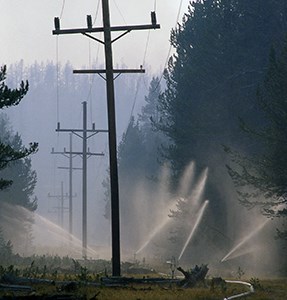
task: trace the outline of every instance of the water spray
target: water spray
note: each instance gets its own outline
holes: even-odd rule
[[[169,207],[167,213],[163,222],[156,227],[155,228],[149,235],[147,239],[143,245],[134,253],[137,254],[143,250],[152,240],[167,224],[170,220],[171,218],[169,217],[168,213],[176,207],[176,202],[173,202]]]
[[[207,205],[208,205],[209,201],[207,200],[206,200],[199,211],[198,214],[196,221],[188,237],[178,258],[178,262],[180,260],[187,247],[191,240],[196,230],[200,223],[202,218]]]
[[[170,219],[168,216],[167,216],[165,220],[157,227],[155,229],[149,236],[145,243],[134,253],[137,254],[143,250],[151,241],[159,232],[163,229]]]
[[[199,201],[200,201],[203,194],[206,183],[207,178],[208,174],[208,168],[206,168],[202,173],[200,178],[190,197],[195,208],[199,207]]]
[[[55,237],[60,240],[67,243],[69,245],[69,249],[71,249],[79,253],[82,251],[82,241],[62,228],[46,218],[34,212],[33,215],[43,224],[48,227],[48,231]],[[96,257],[98,256],[98,253],[94,250],[88,246],[87,245],[87,249],[89,253],[89,255]]]
[[[187,197],[188,195],[189,189],[194,180],[195,170],[195,163],[192,161],[185,170],[180,182],[178,190],[178,194],[184,196],[182,197]]]
[[[230,256],[241,247],[247,242],[256,234],[264,228],[266,224],[271,220],[269,219],[267,219],[248,235],[238,244],[224,257],[222,258],[221,262],[223,262],[231,258],[230,257]]]

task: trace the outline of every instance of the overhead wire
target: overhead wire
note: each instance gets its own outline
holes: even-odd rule
[[[145,85],[145,81],[142,75],[140,78],[138,78],[136,88],[134,97],[130,114],[129,119],[125,132],[125,133],[127,137],[129,125],[132,119],[137,100],[140,87],[141,81],[143,81]],[[142,66],[146,65],[145,64],[147,53],[148,48],[150,39],[150,30],[148,30],[144,53],[142,61]],[[153,6],[155,12],[156,10],[156,0],[154,0],[154,4]]]
[[[100,0],[98,0],[97,6],[96,9],[95,15],[93,19],[94,20],[92,24],[94,26],[98,16],[100,5]]]
[[[89,89],[87,97],[87,102],[89,103],[89,107],[90,117],[91,124],[93,124],[93,114],[92,95],[92,91],[95,79],[95,74],[90,74],[89,77],[90,77],[89,84]],[[99,158],[101,159],[97,165],[97,168],[98,172],[96,172],[96,176],[95,181],[98,182],[100,175],[98,174],[102,174],[102,168],[104,163],[104,159]],[[97,20],[99,12],[100,6],[100,0],[98,0],[98,1],[95,14],[93,18],[93,22],[92,25],[94,26]],[[96,57],[94,63],[97,67],[98,63],[99,57],[99,52],[101,45],[100,43],[97,44]],[[91,45],[91,40],[89,40],[89,66],[90,70],[92,68],[92,64]],[[104,150],[103,152],[106,157],[107,155],[108,141],[107,143],[107,140],[104,144]],[[94,139],[92,139],[93,147],[96,144]],[[102,31],[100,34],[101,38],[102,36]],[[94,163],[97,163],[97,159],[96,162]]]
[[[116,2],[116,0],[113,0],[113,2],[119,13],[125,24],[126,25],[127,24],[125,19],[120,9],[119,8],[119,7]]]
[[[136,88],[135,94],[132,106],[132,108],[130,113],[129,124],[131,120],[134,112],[134,110],[136,103],[140,86],[140,84],[143,79],[143,75],[141,75],[139,79],[138,77]],[[148,32],[145,48],[144,54],[142,62],[142,67],[143,65],[144,67],[146,58],[148,46],[150,38],[150,29]]]
[[[91,123],[93,123],[92,120],[92,103],[91,99],[92,95],[92,90],[95,77],[95,74],[90,74],[89,77],[89,89],[88,94],[86,98],[87,100],[85,101],[89,102],[90,106],[89,107],[90,115],[90,119]],[[89,50],[88,49],[89,55],[88,53],[89,59],[89,69],[93,68],[92,67],[91,47],[91,41],[89,38],[88,42],[88,46]],[[100,5],[100,0],[98,0],[98,1],[95,14],[93,18],[93,22],[92,25],[94,26],[98,17]],[[97,65],[98,59],[100,45],[98,42],[98,45],[96,55],[96,62],[95,62]]]
[[[62,1],[62,6],[60,16],[59,18],[61,19],[62,18],[65,6],[65,0]]]
[[[155,92],[161,83],[162,80],[164,75],[164,72],[167,66],[168,62],[169,61],[172,48],[172,44],[170,42],[170,44],[166,58],[165,63],[163,69],[159,78],[159,80],[157,84],[152,92]],[[179,19],[182,7],[183,1],[184,0],[181,0],[179,6],[178,12],[177,13],[175,25],[174,27],[176,27],[179,21]],[[145,85],[148,91],[149,90],[147,85],[145,83]],[[155,9],[156,7],[156,0],[155,1]]]
[[[59,121],[59,88],[60,74],[59,57],[59,40],[57,35],[56,40],[56,108],[57,120],[57,124]]]
[[[140,80],[138,80],[134,98],[130,115],[129,121],[127,127],[125,131],[126,135],[127,135],[130,122],[131,122],[133,116],[134,110],[136,103],[140,85]],[[170,44],[165,62],[164,66],[163,71],[162,71],[157,84],[152,92],[155,92],[158,88],[163,78],[164,74],[164,70],[166,69],[170,56],[172,48],[172,45]],[[150,29],[147,36],[143,60],[143,66],[145,63],[146,57],[149,44],[150,36]],[[179,6],[176,18],[175,27],[177,26],[182,8],[183,0],[181,0]],[[154,0],[154,10],[156,13],[157,4],[157,0]],[[143,78],[143,81],[146,89],[149,91],[149,88],[147,84]]]
[[[60,108],[59,101],[59,93],[60,75],[60,71],[59,54],[59,37],[57,34],[56,39],[56,91],[57,107],[56,112],[57,110],[57,122],[59,122],[59,117],[60,111],[59,113]],[[66,1],[64,0],[63,0],[59,16],[60,21],[61,20],[64,13]]]
[[[60,117],[60,73],[61,71],[59,59],[59,37],[57,34],[56,39],[56,45],[55,49],[56,53],[56,117],[57,123],[59,123]],[[53,161],[51,171],[51,177],[53,181],[52,183],[53,189],[53,193],[55,193],[56,181],[57,183],[56,176],[56,167],[58,158],[56,155],[53,159]],[[63,0],[59,16],[59,19],[61,19],[63,15],[65,7],[66,2],[67,1]],[[57,134],[56,145],[56,150],[59,146],[59,131]]]
[[[89,74],[89,86],[87,95],[84,97],[86,102],[89,104],[90,120],[92,124],[92,104],[90,100],[91,100],[92,92],[92,88],[94,80],[95,75],[93,74]],[[91,45],[91,41],[89,38],[88,43],[88,65],[90,69],[92,64]],[[93,21],[92,26],[94,26],[97,20],[99,12],[100,6],[100,0],[98,0],[95,13],[92,19]],[[82,120],[82,110],[79,110],[77,119],[78,121],[78,126],[81,126]],[[99,48],[99,44],[98,46],[97,53],[97,60],[98,58]]]
[[[154,11],[156,11],[157,1],[158,0],[154,0]]]

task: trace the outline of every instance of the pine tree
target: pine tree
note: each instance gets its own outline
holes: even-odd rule
[[[259,83],[263,78],[268,62],[268,53],[273,43],[277,49],[282,43],[282,39],[287,31],[287,7],[285,1],[269,0],[264,1],[258,0],[251,1],[243,0],[198,0],[191,3],[181,23],[171,33],[171,43],[176,52],[170,59],[168,66],[165,72],[166,88],[159,100],[159,122],[155,125],[169,138],[170,144],[164,149],[163,156],[171,165],[175,191],[185,169],[191,161],[196,161],[198,177],[207,166],[209,171],[206,185],[204,198],[209,200],[209,210],[213,212],[208,221],[210,225],[216,219],[219,231],[225,232],[227,219],[226,204],[230,199],[229,195],[234,193],[228,175],[224,165],[228,156],[224,153],[222,144],[230,145],[236,149],[248,152],[257,150],[258,145],[253,146],[240,129],[239,118],[245,119],[248,123],[264,125],[265,121],[261,111],[257,107],[255,99],[256,90]]]
[[[160,154],[165,143],[167,142],[163,134],[156,128],[155,124],[158,124],[159,120],[159,114],[158,110],[159,98],[161,94],[161,88],[160,79],[157,77],[153,77],[150,83],[148,94],[145,98],[145,103],[142,108],[141,112],[138,116],[139,125],[144,138],[144,142],[146,151],[146,157],[148,157],[146,164],[146,176],[153,177],[151,176],[156,176],[159,171],[161,163]]]
[[[0,226],[6,231],[2,234],[13,238],[15,243],[21,246],[27,234],[31,229],[31,221],[22,210],[18,212],[8,213],[13,205],[17,204],[32,211],[36,209],[36,199],[31,199],[36,182],[36,172],[31,170],[31,162],[28,156],[37,151],[38,143],[30,143],[29,148],[23,147],[21,137],[17,134],[13,136],[11,131],[8,127],[8,119],[2,115],[0,122],[0,167],[1,175],[0,180],[1,202],[0,201],[1,209]],[[28,82],[21,81],[19,88],[10,89],[5,83],[6,77],[6,65],[0,69],[0,109],[12,106],[18,105],[23,98],[27,94],[29,86]],[[1,235],[1,254],[3,251],[3,258],[10,258],[12,251],[12,245],[10,240],[6,243]],[[16,218],[18,222],[14,222],[12,227],[9,221]],[[9,203],[8,207],[5,203]]]
[[[266,121],[264,127],[251,127],[242,120],[242,128],[248,133],[249,137],[259,145],[262,150],[254,155],[245,156],[226,147],[226,151],[230,154],[233,163],[227,166],[229,173],[237,187],[239,199],[242,204],[248,207],[261,206],[263,209],[263,213],[270,217],[282,217],[284,220],[287,216],[287,188],[286,184],[287,176],[287,162],[285,154],[287,150],[287,45],[286,40],[283,49],[278,59],[276,52],[273,47],[270,53],[268,70],[262,85],[259,88],[257,92],[257,105],[262,111]],[[279,237],[286,239],[287,231],[285,228],[283,231],[278,231]]]
[[[9,163],[6,168],[1,171],[1,176],[8,178],[13,182],[12,186],[11,186],[4,190],[0,191],[1,199],[9,204],[18,205],[22,206],[32,211],[33,211],[37,208],[36,198],[33,198],[34,190],[37,180],[36,172],[33,169],[32,171],[31,160],[28,156]],[[18,133],[14,134],[13,130],[9,127],[9,121],[8,117],[4,114],[0,114],[0,139],[5,145],[9,145],[15,151],[20,151],[24,149],[20,135]]]
[[[6,75],[6,66],[0,68],[0,109],[7,107],[12,106],[18,105],[27,92],[29,87],[28,82],[21,81],[19,88],[12,89],[8,87],[5,83]],[[24,158],[37,151],[37,143],[30,143],[29,148],[22,147],[16,150],[11,145],[3,143],[2,139],[0,139],[0,170],[6,168],[9,163]],[[0,190],[6,188],[12,184],[12,182],[10,179],[6,179],[0,178]]]
[[[145,104],[142,108],[137,121],[132,117],[119,145],[118,150],[119,176],[119,181],[121,205],[121,217],[123,230],[123,238],[124,244],[134,248],[138,247],[141,238],[140,234],[148,224],[143,225],[138,221],[146,217],[146,212],[149,211],[150,219],[152,219],[153,209],[157,200],[152,193],[155,183],[152,179],[158,175],[160,168],[158,151],[163,141],[163,137],[161,133],[155,130],[153,123],[158,121],[157,105],[161,90],[159,78],[153,78],[151,81],[148,94],[145,98]],[[108,190],[108,178],[103,183],[105,190],[105,196],[106,200],[110,198]],[[107,200],[105,217],[110,215],[110,204]],[[139,234],[135,236],[135,232]]]
[[[1,255],[0,260],[1,264],[5,264],[9,263],[9,262],[12,257],[12,251],[13,247],[11,243],[11,241],[6,242],[0,229],[0,251]]]
[[[287,6],[281,1],[269,0],[265,1],[223,0],[193,1],[181,24],[171,32],[171,42],[177,52],[170,60],[165,75],[167,86],[159,102],[160,121],[158,127],[171,139],[171,144],[165,152],[166,157],[171,160],[172,167],[176,178],[180,177],[187,164],[192,160],[196,160],[198,165],[207,166],[216,165],[222,155],[221,144],[227,142],[242,148],[246,146],[246,141],[239,128],[238,118],[242,117],[255,124],[262,121],[254,102],[254,95],[267,65],[267,56],[272,43],[278,45],[287,30]]]

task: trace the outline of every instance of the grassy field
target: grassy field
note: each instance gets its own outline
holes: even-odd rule
[[[138,283],[139,281],[127,284],[128,280],[124,280],[121,284],[106,277],[106,274],[111,274],[111,261],[95,260],[96,261],[82,260],[77,261],[67,257],[61,258],[56,256],[54,257],[40,256],[42,257],[33,256],[28,258],[15,258],[12,264],[8,264],[4,266],[0,263],[0,300],[9,299],[45,299],[49,300],[56,299],[66,300],[71,299],[104,300],[172,300],[176,299],[185,300],[222,300],[227,297],[250,291],[248,286],[229,283],[212,287],[211,278],[205,280],[205,285],[201,283],[192,288],[183,288],[175,283],[170,283],[166,275],[165,280],[155,283],[155,279],[165,275],[161,275],[155,272],[143,274],[138,271],[147,269],[134,268],[134,273],[130,273],[131,262],[122,264],[123,273],[128,278],[145,279],[145,283]],[[275,279],[241,278],[245,272],[237,272],[241,279],[252,284],[256,292],[239,299],[262,300],[287,300],[287,278]],[[113,284],[113,287],[103,285],[103,282]],[[24,285],[27,290],[22,290]]]
[[[225,292],[219,286],[212,290],[208,287],[200,287],[183,289],[174,284],[170,285],[146,284],[131,284],[126,286],[116,287],[93,286],[89,286],[79,283],[68,290],[63,286],[56,284],[36,284],[30,285],[34,291],[26,292],[15,292],[1,290],[0,295],[0,299],[18,299],[23,299],[43,297],[43,299],[48,296],[65,295],[71,299],[75,299],[110,300],[110,299],[119,300],[125,299],[132,300],[171,300],[175,299],[190,300],[220,300],[233,295],[248,291],[248,288],[241,285],[233,284],[228,284]],[[256,279],[254,282],[256,292],[242,299],[261,300],[287,300],[287,279],[260,280]],[[206,285],[209,285],[208,280]],[[20,294],[23,297],[19,298]]]

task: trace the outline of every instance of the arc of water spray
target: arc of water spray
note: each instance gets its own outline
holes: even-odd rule
[[[169,211],[170,213],[170,210],[174,209],[176,205],[176,202],[173,202],[169,207],[167,211],[167,216],[166,214],[165,218],[162,223],[157,226],[151,233],[148,237],[146,241],[146,242],[134,253],[137,254],[143,250],[151,241],[167,224],[170,220],[171,219],[168,214]]]
[[[46,218],[36,213],[33,213],[36,218],[37,218],[43,223],[49,226],[51,230],[52,234],[53,233],[59,236],[62,240],[67,242],[69,243],[71,242],[75,244],[76,242],[78,247],[82,247],[81,244],[82,244],[80,239],[79,239],[62,228]],[[88,246],[87,245],[87,249],[89,253],[89,255],[93,255],[97,256],[98,254],[97,252]],[[53,228],[54,231],[52,231]]]
[[[202,206],[199,212],[195,223],[188,237],[178,258],[178,262],[180,260],[187,247],[191,240],[196,230],[200,223],[202,218],[207,205],[208,205],[209,201],[207,199]]]
[[[248,235],[238,244],[224,257],[222,258],[221,262],[223,262],[225,261],[237,250],[248,241],[264,227],[270,220],[271,219],[268,219],[264,221],[264,222]]]
[[[163,229],[168,222],[170,218],[167,215],[167,218],[165,219],[163,223],[162,223],[157,227],[155,229],[150,235],[146,242],[140,247],[141,248],[134,253],[137,254],[143,250],[151,241],[157,234],[158,233]]]
[[[199,179],[197,184],[195,188],[190,197],[191,198],[193,202],[193,206],[197,209],[199,206],[200,201],[203,194],[207,179],[208,173],[208,168],[206,168],[202,173],[200,179]]]
[[[42,237],[44,232],[46,240],[48,239],[47,232],[50,232],[57,240],[65,242],[69,244],[69,251],[71,247],[74,252],[80,253],[80,251],[74,247],[81,249],[82,245],[81,240],[74,236],[58,225],[54,223],[48,219],[35,212],[33,212],[21,206],[13,206],[7,203],[1,203],[1,209],[3,204],[6,212],[4,216],[7,220],[6,222],[9,226],[13,226],[15,224],[19,226],[22,225],[22,221],[16,217],[23,214],[30,219],[29,223],[33,224],[34,232],[40,228],[41,235]],[[97,257],[98,253],[94,249],[87,247],[88,252],[89,250],[89,255]],[[32,221],[34,220],[39,222],[39,227]],[[40,226],[43,226],[44,224],[45,228],[41,230]]]
[[[189,189],[194,180],[195,167],[195,163],[192,161],[186,168],[182,177],[180,181],[180,183],[177,194],[184,196],[182,197],[187,197]]]

